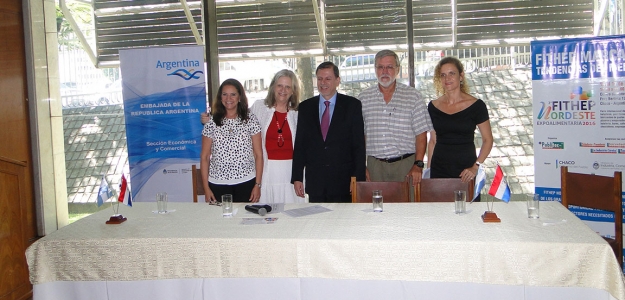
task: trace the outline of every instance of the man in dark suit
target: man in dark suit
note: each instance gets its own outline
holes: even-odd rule
[[[316,72],[319,95],[303,101],[299,106],[298,120],[294,148],[291,181],[294,185],[296,194],[300,197],[304,197],[304,192],[308,193],[310,202],[351,202],[350,189],[350,177],[355,176],[360,182],[366,179],[364,127],[361,102],[356,98],[337,93],[340,80],[338,67],[331,62],[324,62],[317,67]],[[303,180],[304,172],[306,177],[306,186],[304,191]]]

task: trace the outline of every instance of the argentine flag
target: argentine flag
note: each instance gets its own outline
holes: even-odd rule
[[[484,170],[484,166],[483,165],[479,165],[478,172],[475,179],[475,183],[474,194],[472,199],[471,202],[475,200],[480,194],[480,193],[484,186],[485,185],[486,177]]]
[[[97,204],[98,208],[100,206],[113,195],[112,192],[104,175],[103,175],[99,189],[97,199]]]

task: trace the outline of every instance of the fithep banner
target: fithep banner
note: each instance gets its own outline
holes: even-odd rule
[[[122,76],[122,89],[130,170],[131,189],[134,201],[155,201],[156,192],[168,192],[169,201],[192,201],[191,165],[198,163],[201,149],[201,135],[202,125],[199,120],[200,113],[206,110],[206,100],[203,50],[202,46],[179,46],[120,50],[120,64]]]
[[[536,193],[541,194],[541,200],[560,200],[560,166],[568,166],[570,172],[613,176],[615,171],[625,171],[625,36],[612,36],[583,39],[568,39],[531,42],[532,65],[535,180]],[[592,228],[603,235],[614,236],[613,214],[589,209],[571,209],[575,214]]]

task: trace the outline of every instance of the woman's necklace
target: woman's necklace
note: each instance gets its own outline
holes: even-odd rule
[[[279,147],[283,147],[285,141],[282,134],[283,130],[282,130],[284,126],[287,119],[287,118],[286,114],[285,117],[283,121],[281,127],[277,118],[277,111],[274,111],[274,115],[273,117],[276,121],[276,125],[278,128],[277,132],[278,134],[278,145]],[[287,111],[287,116],[288,114],[288,109]]]
[[[235,121],[238,116],[234,118],[224,118],[224,125],[226,125],[229,134],[232,134],[236,125],[237,125]]]

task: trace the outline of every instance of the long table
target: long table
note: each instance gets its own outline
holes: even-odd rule
[[[156,203],[135,203],[133,208],[121,207],[120,212],[129,219],[120,225],[105,225],[112,210],[105,210],[87,217],[44,237],[29,247],[26,253],[35,300],[68,299],[375,299],[625,299],[625,280],[610,246],[582,222],[557,202],[541,202],[540,219],[528,219],[525,202],[494,203],[494,208],[502,223],[483,223],[480,216],[486,209],[485,203],[467,204],[467,214],[455,215],[453,203],[384,203],[384,213],[373,213],[370,204],[320,204],[332,211],[306,216],[292,217],[282,212],[266,215],[278,219],[272,224],[243,225],[243,219],[260,217],[243,210],[243,204],[235,204],[236,214],[233,218],[222,218],[220,207],[199,203],[170,203],[171,214],[154,214]],[[310,207],[315,204],[286,204],[285,210]]]

